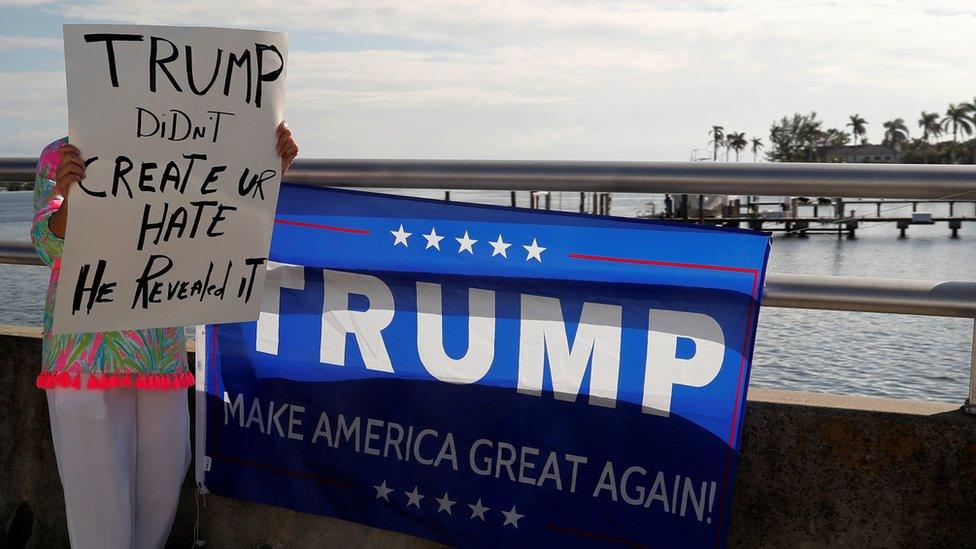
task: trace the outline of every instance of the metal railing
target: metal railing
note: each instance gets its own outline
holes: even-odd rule
[[[976,166],[920,165],[763,163],[584,162],[301,159],[289,169],[287,181],[318,186],[373,188],[581,191],[704,194],[731,194],[921,199],[976,199]],[[762,306],[974,318],[969,396],[963,409],[976,415],[976,282],[941,281],[770,273],[767,277]],[[0,181],[33,181],[36,159],[27,158],[0,158]],[[0,242],[0,264],[41,265],[29,243]]]
[[[936,199],[976,199],[976,166],[794,163],[705,163],[641,162],[410,160],[298,159],[289,170],[287,181],[320,186],[376,188],[579,191],[691,194],[721,194]],[[33,181],[36,158],[7,158],[0,160],[0,181]]]

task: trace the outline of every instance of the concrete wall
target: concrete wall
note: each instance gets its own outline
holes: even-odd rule
[[[953,405],[859,397],[849,397],[753,389],[747,407],[741,455],[734,494],[730,546],[811,546],[916,547],[923,546],[964,547],[976,545],[976,416],[966,415]]]
[[[954,405],[752,389],[747,407],[742,453],[736,480],[729,542],[733,547],[906,546],[976,546],[976,417],[966,416]],[[0,328],[0,547],[67,547],[62,495],[52,448],[43,393],[32,386],[40,358],[36,331]],[[350,523],[207,495],[200,505],[200,532],[208,547],[254,548],[275,547],[435,547],[431,542]],[[192,541],[196,511],[192,481],[188,477],[170,546],[189,547]]]

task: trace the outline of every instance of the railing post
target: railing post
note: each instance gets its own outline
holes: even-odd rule
[[[969,395],[962,409],[968,414],[976,415],[976,319],[974,319],[973,334],[973,339],[971,351],[970,379],[969,384]]]

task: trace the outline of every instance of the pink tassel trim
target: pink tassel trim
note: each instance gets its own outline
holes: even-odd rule
[[[36,386],[42,389],[63,388],[82,389],[83,376],[87,378],[85,385],[88,390],[104,390],[120,388],[133,388],[141,390],[167,390],[184,389],[195,385],[195,377],[190,371],[173,374],[104,374],[100,373],[86,374],[62,372],[43,372],[37,376]]]

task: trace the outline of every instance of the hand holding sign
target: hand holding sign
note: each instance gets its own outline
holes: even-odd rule
[[[60,161],[56,175],[57,188],[59,192],[64,198],[68,197],[71,182],[79,182],[84,178],[85,172],[85,164],[80,152],[77,148],[72,145],[66,144],[60,148],[59,153]]]
[[[282,165],[281,173],[284,174],[296,157],[299,151],[287,122],[283,121],[278,127],[276,131],[276,135],[278,139],[276,150],[279,157],[281,157]]]
[[[89,25],[65,25],[65,46],[68,89],[70,148],[63,149],[58,181],[63,196],[71,195],[71,216],[85,221],[68,225],[55,306],[54,333],[146,328],[255,319],[259,305],[254,288],[262,285],[280,178],[298,152],[289,130],[280,123],[288,45],[283,34],[222,29]],[[53,227],[63,226],[66,213],[59,213]]]
[[[59,238],[64,238],[67,218],[67,201],[72,183],[81,181],[85,176],[85,165],[80,153],[76,147],[65,144],[59,150],[59,163],[56,175],[56,185],[57,191],[64,199],[58,210],[53,213],[49,221],[49,228]]]

